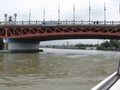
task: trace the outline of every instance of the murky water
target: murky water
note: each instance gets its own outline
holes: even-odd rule
[[[89,50],[77,50],[57,49],[51,49],[43,48],[44,52],[36,53],[19,53],[0,53],[0,90],[89,90],[98,83],[105,78],[114,72],[115,72],[120,58],[120,52],[101,51]]]

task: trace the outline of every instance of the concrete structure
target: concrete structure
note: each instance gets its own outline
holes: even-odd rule
[[[23,51],[29,51],[27,52],[32,51],[39,51],[39,41],[30,41],[22,39],[9,39],[7,40],[8,46],[8,50],[17,52],[20,51],[18,52]]]

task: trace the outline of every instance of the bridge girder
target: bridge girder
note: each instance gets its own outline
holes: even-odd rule
[[[42,41],[54,40],[67,39],[120,39],[120,26],[101,26],[97,25],[99,26],[93,25],[94,26],[90,25],[80,25],[76,26],[78,25],[69,26],[65,25],[67,26],[45,26],[33,25],[35,26],[29,25],[31,26],[0,26],[0,38],[6,38],[23,39],[31,40]]]

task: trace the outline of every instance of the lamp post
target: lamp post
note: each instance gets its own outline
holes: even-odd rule
[[[75,4],[73,4],[73,24],[75,24]]]
[[[106,24],[106,3],[104,1],[104,24]]]
[[[5,25],[7,22],[7,14],[4,14],[5,20]]]
[[[91,21],[91,10],[90,1],[89,3],[89,25]]]
[[[60,24],[60,4],[58,7],[58,24]]]
[[[45,24],[45,18],[46,10],[45,12],[46,8],[44,6],[43,15],[43,24]]]
[[[120,18],[120,3],[119,5],[119,20]],[[120,24],[120,19],[119,22]]]
[[[31,9],[29,9],[29,23],[30,25],[31,17]]]
[[[16,12],[15,14],[14,12],[14,22],[16,25],[17,16]]]

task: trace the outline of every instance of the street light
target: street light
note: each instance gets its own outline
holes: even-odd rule
[[[90,1],[89,3],[89,25],[91,21],[91,10]]]
[[[75,4],[73,4],[73,24],[75,24]]]
[[[58,24],[60,24],[60,4],[58,7]]]
[[[5,20],[5,25],[7,22],[7,14],[4,14]]]
[[[29,23],[30,25],[31,17],[31,9],[29,9]]]
[[[18,14],[14,13],[14,21],[16,24],[17,15]]]
[[[104,24],[106,24],[106,3],[104,1]]]
[[[119,19],[120,19],[120,3],[119,3]],[[119,20],[120,21],[120,20]]]
[[[43,15],[43,24],[45,24],[45,18],[46,10],[45,12],[46,8],[44,6]]]

